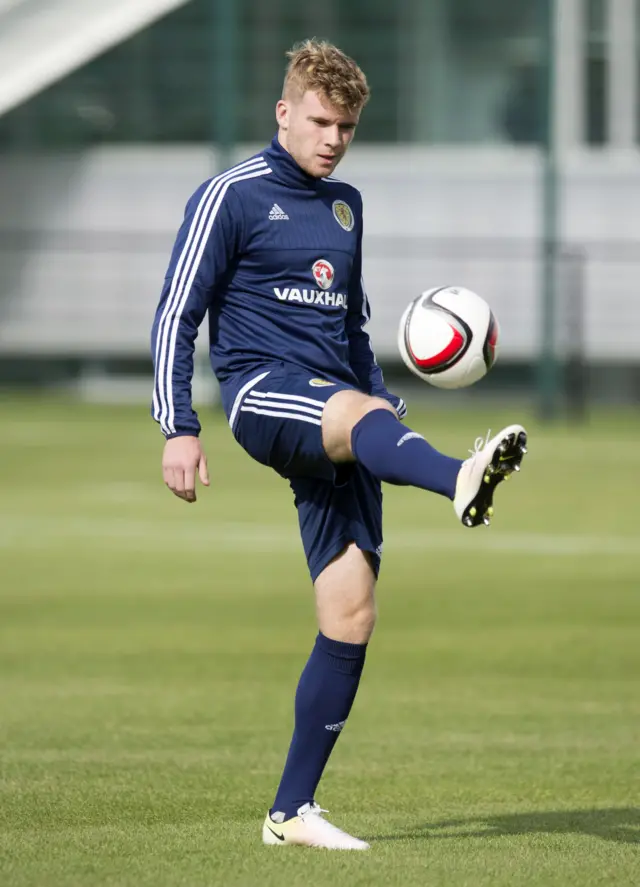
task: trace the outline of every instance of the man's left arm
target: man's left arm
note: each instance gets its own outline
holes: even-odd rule
[[[346,327],[349,344],[349,363],[365,393],[385,399],[394,407],[400,419],[404,419],[407,412],[406,404],[402,398],[392,394],[387,390],[381,369],[377,363],[371,344],[370,337],[364,328],[370,318],[370,308],[362,277],[362,233],[360,233],[348,295],[348,307],[346,321]]]

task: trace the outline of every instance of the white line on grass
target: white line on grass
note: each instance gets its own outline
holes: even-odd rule
[[[93,542],[98,546],[118,547],[127,550],[143,550],[174,549],[263,552],[284,552],[300,550],[300,543],[296,523],[266,526],[261,524],[225,522],[201,523],[196,528],[178,524],[127,519],[123,520],[86,517],[72,520],[41,516],[0,518],[0,549],[17,551],[50,549],[76,541],[79,548],[87,548]],[[575,534],[514,533],[482,528],[472,531],[461,528],[443,531],[390,529],[385,536],[385,551],[472,551],[479,554],[492,553],[556,556],[640,556],[640,542],[633,536],[602,536]]]

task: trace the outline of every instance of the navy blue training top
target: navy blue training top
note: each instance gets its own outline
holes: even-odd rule
[[[202,184],[190,199],[173,250],[152,329],[152,348],[155,376],[152,413],[166,437],[199,433],[201,427],[191,401],[194,344],[199,327],[208,311],[211,365],[220,384],[226,415],[246,374],[283,360],[329,380],[345,382],[368,394],[382,396],[404,413],[404,403],[387,392],[364,326],[371,313],[362,281],[362,198],[357,189],[333,177],[319,179],[306,174],[275,137],[268,149]]]

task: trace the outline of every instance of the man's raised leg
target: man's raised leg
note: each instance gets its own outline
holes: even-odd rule
[[[483,523],[488,524],[493,513],[493,493],[498,484],[519,469],[526,447],[527,434],[521,425],[511,425],[485,442],[478,440],[470,458],[465,460],[452,458],[437,451],[421,435],[400,422],[392,406],[384,400],[352,390],[342,390],[329,399],[323,411],[323,442],[329,458],[335,462],[359,461],[379,480],[398,485],[411,485],[446,496],[452,500],[456,514],[463,525],[471,527]]]

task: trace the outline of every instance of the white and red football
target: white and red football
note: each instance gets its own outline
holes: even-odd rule
[[[409,304],[401,319],[398,334],[398,347],[404,363],[417,376],[435,387],[453,389],[470,386],[487,374],[497,358],[499,341],[499,324],[487,302],[476,293],[464,287],[443,286],[427,290]]]

